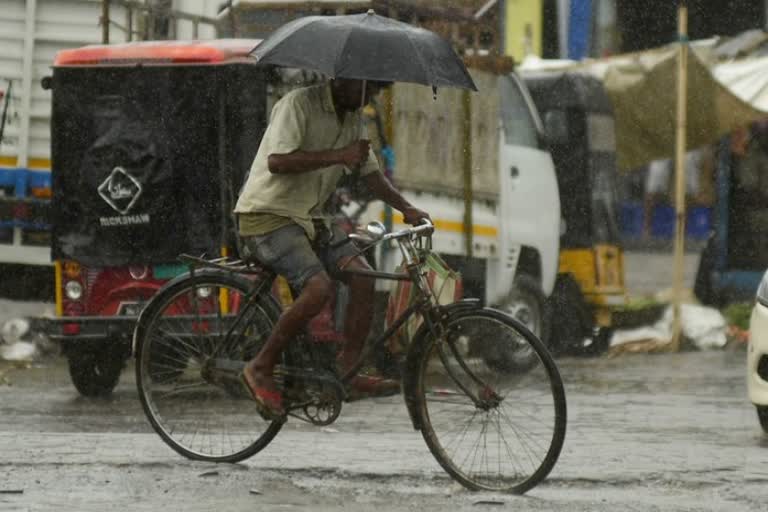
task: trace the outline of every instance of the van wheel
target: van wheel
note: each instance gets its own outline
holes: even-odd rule
[[[538,280],[526,275],[520,275],[515,278],[512,289],[507,297],[497,308],[511,316],[542,340],[549,340],[550,326],[547,302]]]
[[[578,355],[590,355],[589,346],[585,346],[585,340],[594,335],[592,327],[594,323],[591,311],[582,294],[580,286],[570,274],[562,274],[557,277],[553,291],[548,301],[551,313],[551,337],[549,341],[549,345],[555,353],[564,353]],[[593,343],[599,341],[594,338]]]
[[[768,406],[756,406],[757,413],[760,424],[764,432],[768,435]]]
[[[75,387],[81,395],[88,397],[101,397],[109,395],[118,383],[120,375],[125,365],[125,358],[121,355],[116,355],[109,350],[101,349],[91,350],[72,351],[68,356],[69,373]]]

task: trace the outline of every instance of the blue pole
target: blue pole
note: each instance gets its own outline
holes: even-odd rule
[[[589,56],[590,43],[592,28],[592,0],[571,0],[570,5],[570,10],[568,40],[568,58],[575,60],[579,60]]]
[[[715,268],[716,272],[721,272],[727,267],[729,212],[731,169],[733,155],[732,155],[730,143],[730,137],[725,137],[720,140],[719,149],[716,183],[716,197],[714,221],[715,239],[714,238],[715,252]]]

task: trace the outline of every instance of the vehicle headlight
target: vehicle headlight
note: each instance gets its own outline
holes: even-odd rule
[[[81,284],[77,281],[68,281],[65,285],[65,293],[67,297],[71,300],[79,300],[82,296],[83,289]]]
[[[149,268],[145,265],[143,266],[129,266],[129,273],[131,277],[135,280],[140,280],[144,279],[148,276]]]
[[[757,294],[756,298],[758,302],[767,307],[768,307],[768,270],[764,275],[757,290]]]

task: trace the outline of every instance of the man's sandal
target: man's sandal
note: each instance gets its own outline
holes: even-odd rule
[[[392,396],[400,393],[401,387],[398,381],[375,376],[357,375],[351,379],[348,385],[346,401],[349,402],[360,400],[367,398]]]
[[[240,380],[244,388],[252,399],[256,404],[259,414],[266,420],[274,421],[285,418],[285,412],[283,408],[282,395],[279,391],[271,391],[262,387],[257,387],[254,391],[249,384],[243,373],[240,373]]]

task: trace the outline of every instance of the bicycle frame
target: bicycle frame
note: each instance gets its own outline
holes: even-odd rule
[[[384,236],[358,251],[359,256],[375,245],[387,240],[394,240],[398,245],[403,255],[406,269],[406,273],[394,273],[357,269],[340,269],[340,274],[347,276],[357,276],[396,281],[411,281],[416,288],[416,298],[374,342],[365,348],[355,363],[340,379],[343,385],[349,383],[358,373],[372,350],[383,345],[415,314],[420,314],[428,331],[438,339],[444,337],[436,317],[440,310],[437,300],[422,271],[423,260],[420,256],[424,249],[415,246],[411,238],[419,228],[412,228],[412,231],[406,230]],[[257,301],[258,297],[270,289],[277,275],[269,270],[265,276],[244,298],[244,303],[224,337],[224,342],[213,351],[214,360],[223,350],[228,348],[234,332],[248,318],[248,313]],[[450,378],[479,406],[484,402],[459,379],[447,363],[445,354],[441,349],[440,358]],[[448,341],[448,345],[454,357],[464,372],[483,389],[487,385],[471,371],[458,353],[455,343]],[[427,251],[431,251],[431,244]]]

